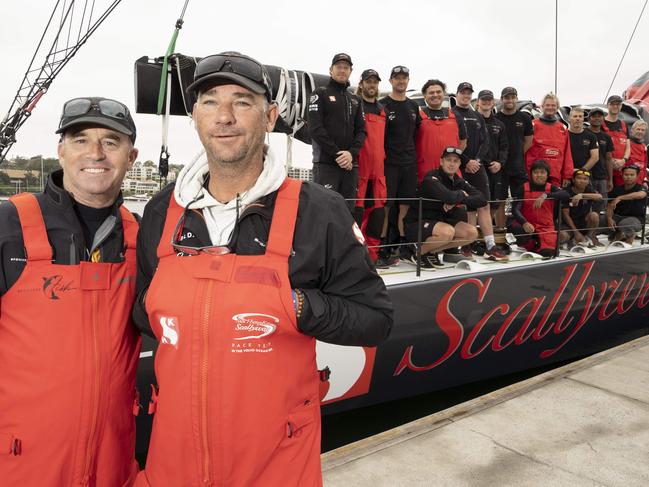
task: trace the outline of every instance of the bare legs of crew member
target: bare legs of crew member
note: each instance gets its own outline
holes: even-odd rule
[[[470,244],[477,239],[478,234],[475,226],[465,222],[459,222],[454,226],[441,222],[437,222],[433,228],[432,235],[425,240],[422,244],[422,255],[433,252],[438,252],[446,249]]]

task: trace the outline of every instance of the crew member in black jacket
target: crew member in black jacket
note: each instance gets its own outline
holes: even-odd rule
[[[490,200],[491,194],[486,167],[486,160],[489,150],[489,137],[487,133],[486,124],[482,116],[471,107],[471,98],[474,90],[471,83],[463,82],[458,85],[456,96],[457,104],[453,109],[455,113],[463,117],[467,132],[467,144],[464,151],[467,161],[461,168],[463,177],[473,186],[482,192],[486,200]],[[485,253],[491,260],[507,260],[507,256],[495,244],[490,206],[486,205],[475,212],[469,212],[469,222],[475,225],[478,221],[484,241],[484,246],[473,245],[472,249],[479,254]]]
[[[501,228],[505,227],[505,206],[504,201],[508,197],[507,184],[504,177],[509,148],[505,124],[493,115],[494,101],[494,93],[489,90],[481,90],[478,95],[477,107],[485,122],[489,136],[489,149],[485,157],[484,164],[486,166],[491,196],[491,211],[495,219],[497,227]]]
[[[466,162],[462,149],[455,147],[446,147],[441,155],[440,167],[429,172],[424,177],[418,191],[420,196],[426,199],[422,202],[422,218],[421,225],[422,249],[421,266],[426,269],[443,266],[436,252],[449,248],[471,244],[478,236],[476,226],[467,223],[467,209],[471,211],[487,205],[487,201],[480,191],[458,176],[457,172],[462,162]],[[417,241],[419,229],[418,220],[418,207],[411,206],[404,220],[408,241]],[[411,261],[416,264],[416,256],[412,255]]]
[[[356,202],[350,199],[356,198],[358,181],[358,155],[366,136],[364,116],[360,99],[348,90],[350,77],[352,70],[352,61],[350,56],[340,52],[333,57],[330,69],[330,80],[327,86],[317,88],[311,95],[308,110],[308,127],[312,140],[314,181],[341,194],[347,201],[348,206],[352,214]]]

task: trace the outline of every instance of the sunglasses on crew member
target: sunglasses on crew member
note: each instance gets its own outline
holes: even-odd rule
[[[185,208],[172,234],[171,244],[175,252],[193,256],[198,255],[202,252],[206,254],[215,256],[229,254],[230,250],[228,246],[207,246],[199,247],[189,246],[181,244],[179,240],[181,236],[188,212],[191,205],[203,197],[201,194],[200,196],[191,201]]]
[[[582,175],[589,177],[591,176],[591,174],[588,170],[578,169],[574,171],[573,176]]]
[[[451,147],[444,150],[443,157],[450,154],[456,154],[460,157],[463,153],[464,152],[460,149]]]
[[[392,77],[399,74],[404,74],[408,75],[409,74],[409,70],[407,67],[403,66],[397,66],[392,69],[391,74]]]
[[[241,75],[268,88],[267,80],[264,74],[262,65],[248,58],[235,55],[217,55],[206,56],[197,64],[194,79],[196,81],[203,77],[214,73],[223,71]]]
[[[123,120],[127,119],[129,115],[129,111],[127,107],[118,101],[107,99],[99,100],[95,100],[88,98],[78,98],[67,101],[64,105],[63,110],[62,117],[74,117],[84,115],[93,110],[99,111],[102,115],[116,119]]]

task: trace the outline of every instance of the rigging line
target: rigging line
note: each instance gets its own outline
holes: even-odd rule
[[[77,40],[76,42],[78,43],[81,37],[81,33],[82,31],[86,13],[88,5],[88,1],[86,0],[84,4],[82,15],[79,27],[79,31],[77,36]]]
[[[554,83],[554,93],[556,96],[558,89],[558,0],[555,0],[555,50]]]
[[[68,47],[70,44],[70,39],[72,31],[72,28],[74,20],[75,6],[74,7],[75,1],[73,1],[72,4],[72,15],[70,16],[70,20],[69,20],[67,37],[66,44]]]
[[[621,59],[618,65],[612,80],[604,98],[603,104],[604,102],[605,104],[613,85],[619,72],[620,68],[628,50],[638,26],[640,22],[644,12],[649,0],[645,0],[644,4],[636,22],[635,26],[632,32]]]
[[[89,31],[90,27],[92,21],[92,17],[94,12],[95,4],[95,0],[93,0],[92,4],[88,21],[88,29]]]

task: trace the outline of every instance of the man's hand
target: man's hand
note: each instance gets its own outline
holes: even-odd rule
[[[617,205],[621,200],[619,197],[617,197],[608,203],[613,206],[611,207],[614,209],[615,209]]]
[[[535,199],[533,206],[535,209],[539,209],[542,205],[545,200],[547,199],[547,195],[545,193]]]
[[[603,198],[602,194],[598,193],[590,193],[592,194],[591,199],[595,201],[599,201],[603,199]]]
[[[531,234],[534,232],[535,228],[531,223],[527,222],[522,225],[526,233]]]
[[[612,179],[609,179],[607,182],[607,192],[613,191],[611,190],[614,188]]]
[[[569,179],[564,179],[562,182],[562,187],[568,187],[571,183],[572,181]]]
[[[480,167],[480,163],[476,160],[472,159],[467,162],[467,163],[465,167],[465,171],[468,173],[473,174],[479,171]]]
[[[574,239],[577,243],[581,243],[585,241],[585,238],[583,234],[578,230],[577,229],[574,233]]]
[[[337,152],[336,162],[341,168],[350,171],[353,167],[353,158],[350,152],[345,150]]]
[[[456,206],[452,204],[443,203],[443,211],[446,212],[447,212],[451,210]]]
[[[496,161],[492,161],[488,168],[490,172],[494,174],[499,172],[501,170],[502,166],[500,162]]]
[[[609,227],[612,231],[616,231],[616,226],[615,222],[612,218],[608,218],[607,221]]]
[[[583,199],[583,194],[581,193],[579,193],[577,194],[571,198],[571,206],[575,206],[578,205],[579,201]]]
[[[624,159],[613,159],[613,168],[616,170],[620,170],[625,164],[625,163]]]

